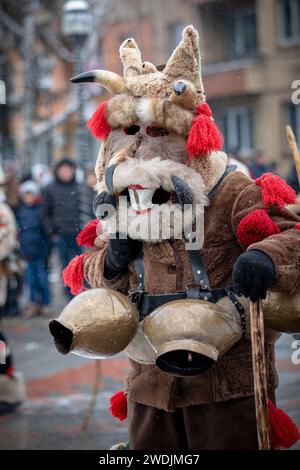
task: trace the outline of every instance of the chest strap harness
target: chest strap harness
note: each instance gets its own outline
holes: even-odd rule
[[[137,287],[129,293],[130,299],[135,303],[136,307],[139,312],[140,320],[141,321],[154,310],[165,303],[182,299],[197,299],[216,303],[222,298],[227,296],[235,306],[240,316],[241,324],[243,335],[246,333],[246,321],[244,307],[238,300],[235,295],[232,287],[218,288],[211,288],[210,285],[206,267],[203,260],[201,250],[187,250],[190,264],[192,269],[194,280],[194,284],[183,291],[178,291],[174,293],[164,294],[149,294],[145,291],[144,280],[144,266],[142,253],[135,260],[135,269],[137,277]],[[208,195],[209,199],[214,194],[227,174],[228,174],[236,168],[234,165],[226,168],[225,172],[214,189]]]

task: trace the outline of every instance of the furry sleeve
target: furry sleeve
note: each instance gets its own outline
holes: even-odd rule
[[[105,278],[103,273],[104,269],[104,261],[108,243],[102,240],[98,240],[94,243],[96,247],[86,256],[84,263],[84,276],[91,288],[105,287],[117,290],[122,291],[126,290],[129,275],[127,271],[127,273],[122,273],[115,277],[114,279],[108,280]]]
[[[273,286],[275,290],[290,293],[294,293],[300,286],[300,242],[299,217],[283,207],[285,196],[276,183],[271,189],[278,193],[276,197],[271,199],[266,197],[265,189],[260,186],[257,179],[256,182],[252,182],[246,186],[236,199],[232,211],[232,226],[238,242],[244,250],[260,250],[269,256],[273,261],[276,271],[276,280]],[[286,184],[282,179],[282,184]]]

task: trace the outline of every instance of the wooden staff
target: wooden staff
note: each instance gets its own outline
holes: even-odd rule
[[[286,126],[286,133],[287,137],[290,147],[294,160],[295,165],[298,179],[300,186],[300,156],[295,136],[291,127],[292,126]]]
[[[252,357],[254,381],[255,406],[256,410],[257,431],[259,448],[261,450],[270,450],[269,428],[268,405],[268,401],[266,375],[265,350],[264,345],[264,323],[262,305],[261,299],[260,301],[254,302],[250,301],[250,322],[252,351]]]

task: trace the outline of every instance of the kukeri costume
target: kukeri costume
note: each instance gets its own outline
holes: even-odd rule
[[[100,221],[93,221],[79,236],[78,242],[92,248],[89,252],[76,258],[65,271],[64,280],[77,294],[89,285],[92,289],[82,293],[69,304],[59,319],[49,325],[59,351],[105,357],[125,349],[130,359],[131,371],[127,380],[125,395],[120,394],[113,398],[113,412],[123,418],[122,412],[128,405],[129,449],[256,449],[257,443],[247,299],[268,298],[265,302],[267,381],[269,397],[274,403],[277,378],[274,362],[274,343],[280,334],[269,327],[276,316],[277,331],[295,331],[300,328],[299,314],[292,309],[285,323],[279,315],[273,315],[270,301],[277,303],[282,291],[286,297],[297,292],[300,284],[300,243],[299,218],[286,210],[285,205],[294,202],[295,194],[278,176],[267,174],[254,182],[228,165],[226,153],[221,152],[222,136],[215,125],[205,98],[201,75],[198,33],[191,25],[184,29],[182,39],[161,73],[150,62],[143,63],[138,47],[132,38],[121,44],[120,53],[124,68],[124,78],[109,71],[87,72],[75,78],[74,82],[97,81],[115,95],[110,100],[101,104],[89,122],[93,135],[104,140],[96,166],[98,190],[94,208]],[[191,240],[194,227],[203,231],[203,244],[196,249]],[[273,440],[273,446],[292,445],[299,436],[297,429],[291,425],[292,438],[283,443]],[[179,238],[175,224],[181,219],[186,204],[193,209],[185,216]],[[109,234],[122,232],[125,226],[126,239],[110,239]],[[115,218],[108,214],[110,205],[116,208],[118,230],[114,225]],[[120,195],[124,196],[127,220],[121,208]],[[174,210],[171,223],[166,208]],[[163,232],[166,225],[170,228],[168,236]],[[278,293],[266,294],[270,287]],[[160,219],[152,218],[160,210]],[[156,240],[148,232],[157,234]]]

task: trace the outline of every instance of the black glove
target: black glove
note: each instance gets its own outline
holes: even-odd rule
[[[103,192],[97,194],[94,199],[93,204],[93,211],[95,215],[98,219],[103,220],[109,215],[108,211],[104,210],[105,208],[104,204],[105,205],[116,207],[116,197],[113,195],[103,191]],[[103,206],[102,208],[101,210],[101,206]]]
[[[126,270],[130,261],[131,261],[137,256],[140,251],[142,247],[142,242],[128,238],[126,239],[121,239],[118,238],[114,239],[110,239],[107,251],[105,258],[104,267],[104,276],[108,279],[112,279],[117,276],[121,272]]]
[[[233,268],[233,275],[232,273],[234,291],[238,295],[243,295],[253,301],[266,298],[266,293],[268,289],[272,284],[276,275],[274,264],[268,255],[258,250],[251,250],[239,256]]]

